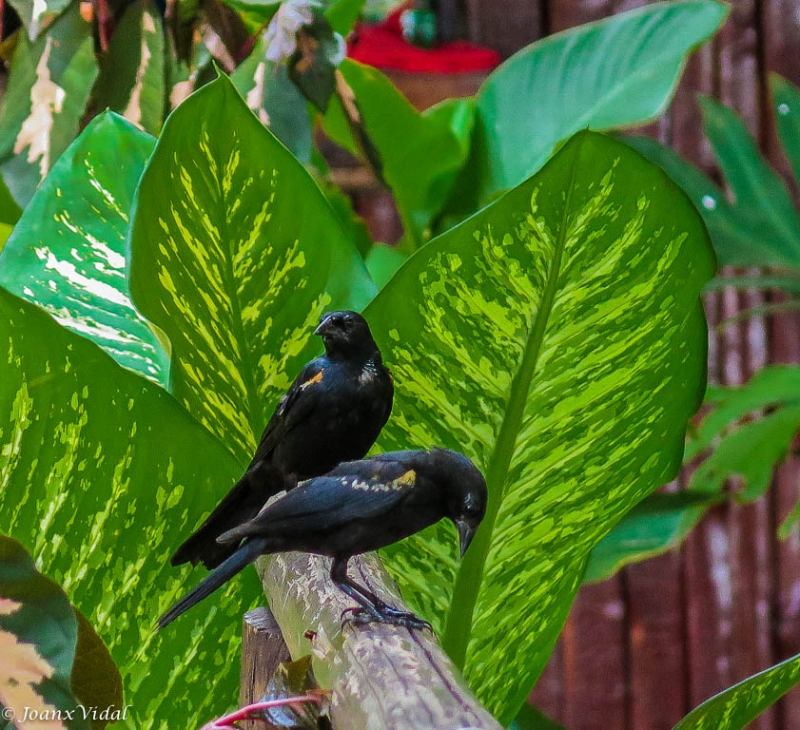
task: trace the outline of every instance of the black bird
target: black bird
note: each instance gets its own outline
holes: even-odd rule
[[[389,370],[383,366],[380,352],[363,317],[352,311],[337,311],[324,314],[314,334],[322,337],[326,353],[307,364],[279,403],[264,431],[254,456],[245,473],[200,527],[178,548],[171,561],[172,565],[201,562],[209,569],[218,565],[235,552],[236,544],[219,545],[215,539],[224,532],[253,518],[272,495],[301,480],[324,474],[341,462],[362,458],[374,443],[391,412],[393,397],[393,384]],[[269,472],[268,466],[274,466],[286,476],[284,483]]]
[[[260,555],[288,551],[300,551],[333,557],[330,575],[334,584],[358,603],[360,607],[351,609],[357,622],[373,620],[415,628],[427,627],[427,623],[414,615],[389,606],[347,576],[347,563],[352,556],[390,545],[447,517],[456,524],[462,557],[485,513],[487,494],[485,480],[477,468],[465,456],[449,450],[434,448],[428,451],[399,451],[341,464],[326,475],[305,481],[261,511],[258,516],[221,535],[218,540],[221,544],[238,546],[235,552],[158,620],[158,627],[162,628],[222,585]]]

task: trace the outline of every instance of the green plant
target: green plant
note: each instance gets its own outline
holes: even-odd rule
[[[212,56],[230,73],[250,107],[303,163],[320,165],[312,146],[312,129],[319,114],[303,97],[328,110],[323,124],[336,140],[353,150],[361,150],[397,199],[407,233],[403,248],[409,254],[434,233],[471,214],[492,196],[523,181],[541,166],[557,144],[585,126],[602,129],[645,122],[661,113],[671,97],[688,53],[717,30],[727,11],[723,4],[709,0],[659,3],[536,42],[496,69],[473,99],[451,100],[420,116],[381,73],[349,62],[341,65],[338,86],[334,81],[338,50],[332,33],[347,34],[364,2],[360,0],[336,0],[327,4],[324,16],[315,10],[312,25],[300,27],[301,48],[314,48],[307,79],[294,74],[300,51],[281,64],[282,47],[265,28],[281,3],[271,0],[244,3],[230,0],[230,7],[215,1],[176,0],[169,3],[168,22],[163,24],[158,9],[145,0],[118,9],[100,25],[99,47],[93,46],[92,25],[81,18],[76,1],[51,0],[35,19],[26,0],[14,0],[25,24],[17,36],[6,98],[0,110],[0,173],[18,205],[27,205],[37,185],[77,133],[80,120],[95,111],[110,107],[150,133],[157,134],[168,112],[213,76]],[[197,24],[203,31],[202,40],[187,51],[184,36]],[[99,19],[108,0],[96,0]],[[40,133],[32,146],[33,129]]]
[[[785,459],[800,428],[800,415],[796,394],[800,385],[800,368],[788,365],[767,367],[742,386],[709,388],[707,402],[710,411],[689,435],[685,456],[687,465],[700,461],[684,494],[654,496],[636,506],[598,547],[587,572],[587,580],[603,580],[624,565],[677,548],[710,507],[729,498],[745,503],[760,498],[768,488],[774,469]],[[625,141],[664,169],[686,191],[705,220],[720,264],[729,267],[760,267],[759,273],[719,273],[706,289],[713,290],[725,287],[773,289],[781,293],[781,300],[739,313],[738,318],[783,311],[796,311],[800,305],[800,217],[782,180],[763,158],[741,119],[729,108],[707,97],[699,98],[706,133],[726,180],[729,197],[696,167],[653,139],[627,137]],[[771,100],[780,138],[796,180],[800,181],[800,90],[775,73],[770,78]],[[779,535],[785,538],[800,517],[800,502],[780,526]],[[722,492],[728,479],[736,478],[740,487],[732,493]]]
[[[3,526],[27,542],[99,628],[124,674],[132,710],[155,727],[207,717],[229,702],[238,672],[232,661],[240,612],[258,593],[240,581],[202,610],[154,637],[150,622],[182,591],[186,578],[166,565],[166,555],[239,473],[274,402],[315,346],[308,336],[320,310],[337,306],[362,307],[375,292],[361,262],[324,197],[296,161],[254,118],[224,77],[188,99],[169,120],[151,155],[152,140],[112,114],[101,116],[84,132],[23,215],[0,258],[0,272],[31,305],[2,289],[2,324],[11,353],[3,378]],[[673,474],[679,463],[685,420],[698,404],[704,380],[704,328],[697,295],[714,268],[698,217],[658,171],[621,145],[596,134],[583,133],[567,144],[544,170],[413,256],[365,310],[398,382],[394,416],[379,447],[440,444],[464,450],[486,471],[492,493],[490,516],[468,560],[460,567],[442,530],[386,554],[413,604],[441,629],[447,646],[488,706],[508,720],[517,710],[558,635],[591,547],[631,505]],[[141,315],[157,323],[154,352],[170,339],[171,377],[117,351],[141,352]],[[505,645],[492,650],[485,644],[488,620],[502,620],[519,661],[512,676]],[[143,171],[132,203],[133,174],[108,178],[95,156],[110,145],[118,149],[117,166]],[[36,271],[54,277],[62,302],[25,284]],[[82,187],[116,203],[94,230],[98,200],[84,205]],[[512,595],[518,582],[536,585],[534,606]],[[68,529],[79,513],[91,526],[87,533]],[[104,317],[112,316],[117,337],[109,339]],[[40,308],[56,311],[65,326],[53,322]],[[642,428],[658,412],[660,429]],[[79,277],[64,262],[84,263]],[[46,226],[65,226],[64,235],[53,235]],[[128,248],[120,228],[127,217]]]
[[[3,176],[26,210],[9,205],[2,221],[15,225],[0,258],[0,329],[6,352],[0,390],[0,526],[23,540],[103,634],[125,677],[130,727],[192,725],[226,707],[234,696],[239,617],[259,595],[251,574],[160,635],[152,635],[152,621],[183,591],[187,576],[166,566],[166,556],[238,476],[278,398],[316,347],[309,334],[322,310],[339,307],[363,308],[397,379],[397,403],[378,448],[447,445],[468,453],[485,472],[491,489],[489,516],[465,562],[459,565],[444,526],[385,553],[414,608],[429,618],[483,701],[506,722],[513,718],[547,659],[580,582],[591,550],[630,508],[677,471],[687,419],[699,403],[704,385],[705,327],[697,295],[715,268],[703,226],[687,200],[657,169],[615,141],[579,128],[633,123],[651,117],[667,103],[687,52],[721,23],[725,8],[713,1],[660,4],[546,42],[500,68],[474,100],[452,101],[418,116],[376,72],[346,61],[340,67],[324,124],[344,143],[366,155],[395,193],[408,228],[407,253],[446,228],[408,259],[399,255],[383,269],[379,294],[363,261],[386,264],[386,249],[355,248],[348,206],[326,185],[327,198],[295,158],[324,167],[308,144],[312,116],[288,70],[267,65],[267,41],[231,77],[213,80],[180,104],[160,131],[161,112],[137,108],[159,140],[110,112],[97,116],[55,163],[55,153],[73,131],[49,137],[50,175],[34,190],[43,170],[13,151],[24,124],[5,106],[0,116]],[[526,151],[511,134],[520,156],[518,168],[486,168],[508,157],[508,150],[481,152],[491,114],[520,114],[493,97],[543,61],[584,68],[574,40],[617,59],[609,76],[586,86],[590,110],[575,127],[554,128],[571,116],[555,104],[553,128]],[[205,81],[200,66],[181,70],[148,28],[159,19],[147,6],[134,6],[120,30],[145,43],[133,77],[143,82],[136,99],[152,101],[178,78],[192,85]],[[627,103],[612,104],[615,79],[628,78],[632,64],[646,69],[647,104],[637,105],[637,85],[622,85]],[[392,121],[379,120],[376,100],[385,103],[416,135],[392,152]],[[46,67],[47,34],[38,57],[21,38],[28,62],[12,69],[17,98],[24,98],[24,69]],[[345,29],[357,4],[341,1],[327,10],[330,23]],[[81,47],[64,55],[65,80],[91,64]],[[800,663],[796,658],[779,671],[787,681],[763,695],[770,701],[783,691]],[[641,55],[613,54],[623,39],[638,38]],[[268,118],[290,145],[294,156],[258,121]],[[449,223],[474,210],[482,196],[492,201],[458,227]],[[665,40],[657,20],[682,29]],[[338,108],[339,99],[350,99],[358,114]],[[750,687],[767,692],[767,680],[754,678]],[[258,118],[249,112],[234,86],[247,96]],[[500,623],[504,642],[492,645]],[[647,48],[664,51],[647,62]],[[281,128],[275,113],[288,112]]]

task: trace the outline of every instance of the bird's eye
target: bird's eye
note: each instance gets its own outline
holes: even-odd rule
[[[465,500],[463,506],[464,513],[467,515],[478,515],[481,511],[481,507],[476,499],[474,499],[471,494]]]

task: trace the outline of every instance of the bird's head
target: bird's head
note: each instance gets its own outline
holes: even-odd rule
[[[358,352],[371,353],[378,350],[366,321],[360,314],[352,311],[343,310],[326,313],[321,317],[319,325],[313,333],[322,337],[326,352],[329,356],[337,354],[347,354]]]
[[[487,487],[483,475],[467,457],[456,452],[444,449],[432,449],[431,453],[437,464],[437,470],[446,490],[446,503],[447,515],[453,522],[458,530],[460,545],[460,553],[462,557],[466,551],[485,514],[487,501]]]

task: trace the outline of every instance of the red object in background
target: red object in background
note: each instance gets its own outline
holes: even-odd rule
[[[358,25],[348,44],[348,55],[355,60],[372,66],[410,72],[452,74],[485,71],[490,71],[500,64],[502,58],[496,51],[461,40],[444,43],[434,49],[423,49],[408,43],[402,36],[400,16],[407,8],[408,3],[389,14],[383,22],[377,25]]]

